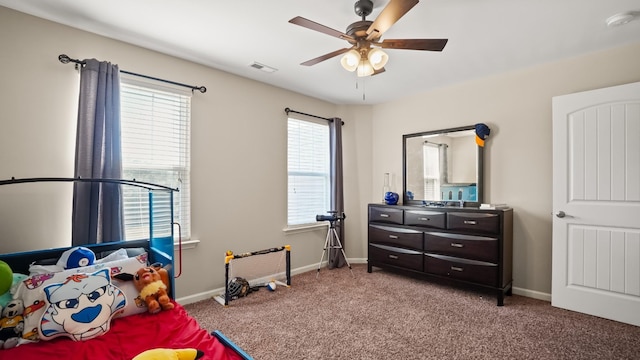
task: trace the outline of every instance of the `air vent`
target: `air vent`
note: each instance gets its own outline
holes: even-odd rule
[[[273,73],[277,71],[277,69],[273,68],[263,64],[256,62],[253,63],[248,66],[268,73]]]

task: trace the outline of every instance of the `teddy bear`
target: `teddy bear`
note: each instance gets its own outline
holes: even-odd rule
[[[155,314],[163,310],[169,310],[175,308],[169,297],[169,275],[166,269],[154,264],[153,265],[140,268],[135,274],[120,273],[114,277],[121,280],[132,280],[136,289],[139,291],[139,298],[146,304],[149,313]]]
[[[22,300],[16,299],[11,301],[2,309],[0,321],[0,348],[7,349],[17,346],[20,338],[24,329],[24,320],[23,316],[24,308]]]

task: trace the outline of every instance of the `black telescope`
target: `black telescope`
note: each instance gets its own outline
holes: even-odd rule
[[[316,221],[320,222],[321,221],[325,221],[334,222],[338,220],[346,219],[346,215],[343,213],[340,215],[336,214],[339,212],[335,211],[329,211],[327,212],[331,215],[316,215]]]

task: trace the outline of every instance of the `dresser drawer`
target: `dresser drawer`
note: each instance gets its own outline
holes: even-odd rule
[[[410,248],[418,250],[423,250],[423,232],[415,230],[409,229],[390,227],[379,225],[369,225],[369,232],[368,234],[370,243],[385,244],[391,246],[397,246]]]
[[[492,263],[470,260],[447,256],[434,254],[425,254],[425,272],[448,277],[454,279],[472,282],[490,286],[497,286],[497,280],[498,266]]]
[[[432,211],[414,210],[405,210],[405,225],[414,225],[428,227],[445,229],[446,214],[441,212]]]
[[[369,244],[369,252],[368,256],[369,260],[375,263],[376,262],[403,268],[419,271],[423,271],[423,260],[424,256],[422,252],[418,251],[399,248],[377,244]]]
[[[375,207],[371,206],[373,207],[369,207],[369,222],[380,222],[394,224],[403,224],[403,209],[395,209],[387,207]]]
[[[476,260],[498,263],[498,239],[490,237],[467,235],[451,233],[431,232],[425,232],[424,240],[424,247],[425,251],[430,252]]]
[[[447,228],[453,230],[460,230],[470,232],[499,233],[500,229],[500,222],[499,215],[494,213],[449,212],[447,215]]]

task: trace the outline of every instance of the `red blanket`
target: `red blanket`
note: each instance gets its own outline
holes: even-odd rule
[[[242,358],[234,349],[227,347],[206,330],[202,329],[196,321],[179,304],[175,303],[174,309],[154,314],[145,313],[114,319],[109,332],[99,337],[85,341],[76,341],[66,338],[58,338],[53,340],[21,345],[12,349],[0,350],[0,359],[31,360],[52,360],[56,359],[73,360],[130,360],[138,354],[146,350],[157,348],[195,348],[203,351],[205,355],[200,359],[219,360],[241,360]]]

